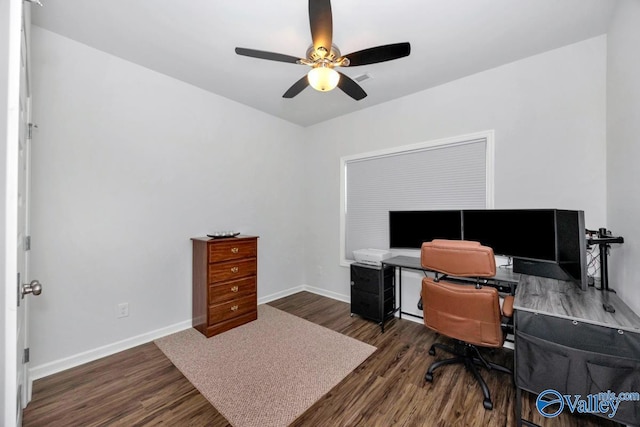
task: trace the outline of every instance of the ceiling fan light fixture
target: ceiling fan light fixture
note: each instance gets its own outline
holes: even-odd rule
[[[322,63],[310,70],[307,76],[308,82],[314,89],[322,92],[331,91],[338,85],[340,78],[340,74],[327,64]]]
[[[335,67],[347,67],[369,65],[394,60],[410,55],[411,47],[409,42],[391,44],[372,47],[353,52],[343,56],[338,48],[333,42],[333,20],[331,6],[331,0],[308,0],[309,10],[309,20],[312,42],[303,58],[274,52],[236,47],[235,54],[262,59],[308,66],[312,68],[307,75],[301,76],[281,97],[289,99],[295,97],[308,86],[312,86],[315,90],[323,92],[331,91],[337,87],[347,95],[358,102],[368,95],[358,84],[368,75],[357,81],[347,75],[334,70]]]

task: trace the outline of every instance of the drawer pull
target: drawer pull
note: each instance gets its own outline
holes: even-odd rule
[[[238,273],[239,269],[237,266],[235,266],[231,268],[231,272],[234,273]]]
[[[233,286],[231,289],[232,292],[238,292],[239,289],[238,286]]]
[[[231,307],[231,311],[235,312],[236,311],[237,311],[239,307],[238,305],[235,305]]]
[[[231,247],[231,252],[235,254],[237,254],[239,252],[239,248],[237,247],[233,247],[232,249]]]

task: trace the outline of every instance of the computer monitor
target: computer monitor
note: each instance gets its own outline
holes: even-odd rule
[[[526,259],[556,261],[557,257],[556,244],[556,224],[555,211],[551,209],[519,210],[498,210],[489,209],[485,210],[463,210],[463,236],[465,240],[477,241],[486,246],[491,247],[496,255],[513,256]]]
[[[419,249],[423,242],[436,239],[467,240],[477,241],[492,248],[495,254],[512,257],[514,262],[513,272],[573,281],[582,289],[586,290],[588,285],[586,253],[586,231],[583,211],[575,210],[545,209],[486,209],[478,210],[389,211],[389,228],[390,248]]]
[[[389,232],[390,248],[405,249],[420,249],[423,242],[430,241],[436,239],[443,239],[458,240],[462,239],[461,216],[462,214],[460,210],[433,210],[429,211],[389,211]]]
[[[586,290],[588,285],[586,261],[586,237],[583,211],[551,209],[515,209],[511,210],[463,210],[463,239],[474,240],[493,248],[495,254],[514,257],[514,272],[553,278],[575,282],[581,289]]]

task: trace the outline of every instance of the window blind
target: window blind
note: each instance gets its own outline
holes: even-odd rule
[[[396,210],[487,209],[487,189],[492,166],[492,158],[487,154],[489,150],[487,136],[473,139],[419,147],[375,155],[365,155],[344,160],[344,219],[344,258],[353,260],[353,250],[368,248],[389,249],[388,211]]]

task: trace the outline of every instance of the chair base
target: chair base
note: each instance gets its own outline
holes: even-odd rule
[[[490,370],[494,370],[512,375],[514,374],[511,370],[505,367],[488,361],[483,358],[476,346],[462,342],[458,342],[456,348],[451,347],[440,343],[434,343],[429,350],[430,355],[435,355],[435,349],[438,348],[458,357],[437,361],[430,365],[425,375],[425,381],[433,382],[433,374],[434,370],[442,366],[459,363],[465,365],[466,369],[472,373],[481,387],[484,398],[483,405],[486,410],[493,410],[493,405],[489,390],[477,367],[481,367]]]

